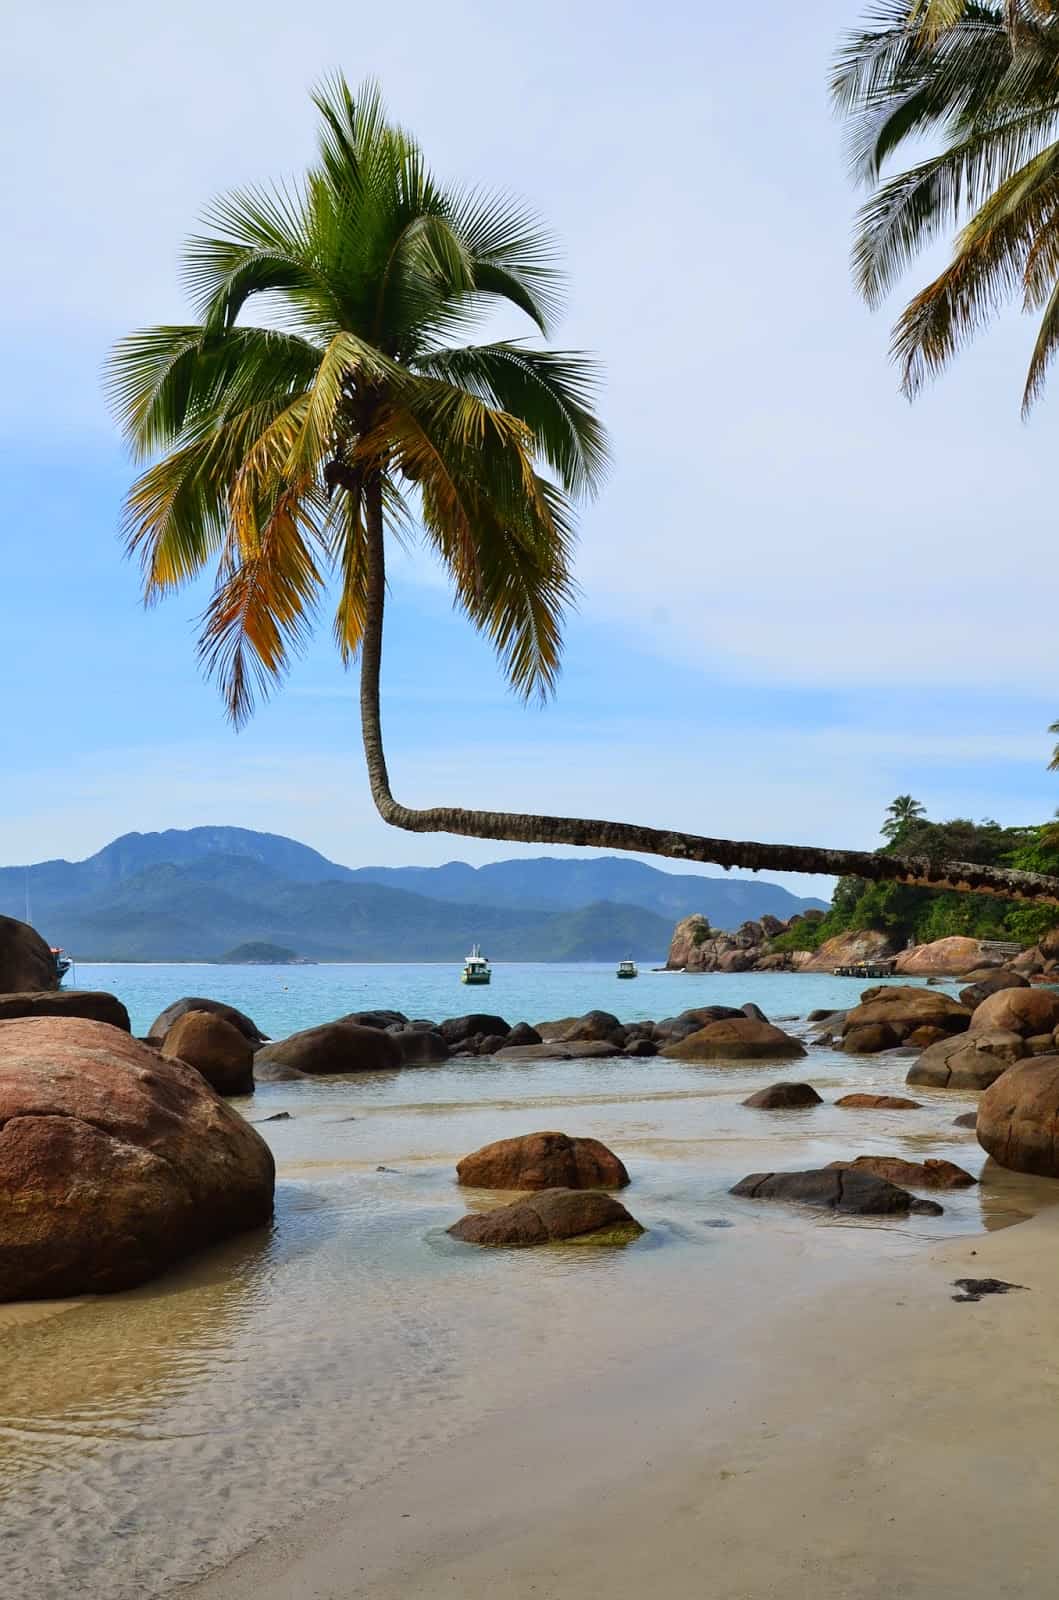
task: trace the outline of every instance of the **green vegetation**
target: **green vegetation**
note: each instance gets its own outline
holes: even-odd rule
[[[230,950],[218,959],[223,964],[246,964],[283,965],[297,963],[300,959],[295,951],[286,947],[263,941],[247,941]]]
[[[1026,905],[993,897],[917,888],[891,882],[873,883],[846,876],[836,886],[829,912],[820,922],[804,922],[772,941],[773,950],[811,950],[840,933],[872,929],[888,933],[897,944],[927,942],[954,935],[1034,943],[1045,930],[1059,923],[1059,907]],[[901,796],[890,805],[882,830],[888,841],[882,852],[923,857],[936,861],[955,860],[1053,875],[1059,872],[1059,831],[1054,824],[1008,829],[989,819],[976,823],[964,818],[936,824],[926,818],[923,807],[909,796]]]

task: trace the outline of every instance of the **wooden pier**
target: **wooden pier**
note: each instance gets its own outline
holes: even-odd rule
[[[896,959],[857,963],[836,967],[833,971],[835,976],[858,978],[879,978],[893,976],[895,971]]]

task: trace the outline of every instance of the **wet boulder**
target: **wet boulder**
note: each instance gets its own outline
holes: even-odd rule
[[[149,1028],[147,1038],[152,1043],[161,1044],[172,1027],[188,1011],[208,1012],[219,1016],[237,1028],[249,1041],[254,1048],[266,1042],[266,1037],[249,1016],[228,1004],[204,997],[183,997],[166,1008],[154,1021]]]
[[[103,992],[59,989],[11,994],[0,994],[0,1021],[34,1017],[63,1017],[102,1022],[126,1032],[130,1032],[130,1020],[124,1004],[113,995]]]
[[[734,1195],[751,1199],[792,1202],[852,1215],[905,1215],[912,1211],[927,1214],[940,1214],[942,1208],[934,1203],[917,1200],[901,1187],[862,1171],[847,1171],[830,1167],[796,1172],[750,1174],[729,1191]]]
[[[769,1023],[769,1019],[760,1007],[751,1001],[743,1005],[740,1009],[741,1013],[752,1020],[767,1024]]]
[[[397,1045],[401,1065],[406,1067],[432,1065],[449,1060],[449,1050],[440,1032],[433,1029],[413,1028],[409,1026],[387,1034]]]
[[[183,1014],[168,1032],[160,1048],[164,1057],[180,1060],[197,1070],[218,1093],[224,1095],[240,1095],[254,1092],[253,1066],[254,1054],[251,1044],[241,1031],[222,1017],[210,1012],[188,1011]]]
[[[153,1277],[184,1256],[235,1233],[266,1223],[272,1212],[274,1169],[272,1154],[258,1133],[214,1092],[199,1073],[106,1024],[80,1019],[40,1017],[0,1022],[0,1301],[86,1294],[125,1289]]]
[[[937,1026],[949,1034],[967,1030],[971,1020],[971,1012],[943,992],[925,987],[903,986],[876,986],[863,991],[860,1004],[849,1011],[842,1026],[844,1037],[855,1029],[874,1024],[884,1024],[891,1028],[900,1041],[916,1029],[924,1025]]]
[[[1059,993],[1040,988],[1006,988],[989,996],[975,1009],[971,1023],[972,1033],[990,1033],[1001,1030],[1017,1034],[1024,1038],[1053,1031],[1059,1024]]]
[[[864,1093],[852,1093],[841,1097],[834,1102],[837,1107],[849,1109],[891,1109],[896,1110],[921,1109],[921,1103],[904,1097],[884,1094]]]
[[[24,992],[38,992],[57,989],[59,980],[56,960],[49,946],[31,925],[8,916],[0,916],[0,994],[9,995]]]
[[[621,1052],[619,1046],[605,1041],[587,1041],[564,1043],[557,1041],[544,1041],[536,1045],[508,1046],[506,1042],[495,1053],[499,1060],[517,1062],[568,1060],[615,1059]]]
[[[940,1041],[928,1048],[907,1073],[906,1082],[910,1085],[969,1090],[985,1089],[1015,1062],[1026,1055],[1025,1041],[1016,1033],[998,1030],[987,1033],[974,1032]]]
[[[910,1161],[896,1156],[874,1155],[863,1155],[850,1162],[834,1162],[830,1164],[833,1169],[851,1172],[864,1172],[899,1186],[911,1188],[954,1189],[973,1186],[977,1181],[972,1175],[954,1163],[939,1158],[928,1158],[921,1162]]]
[[[476,1013],[444,1020],[439,1025],[438,1030],[449,1047],[458,1046],[474,1035],[506,1035],[511,1031],[509,1023],[503,1018],[493,1014]]]
[[[661,1053],[665,1057],[687,1061],[797,1059],[806,1054],[803,1044],[772,1025],[741,1016],[708,1024],[694,1033],[667,1046]]]
[[[601,1142],[591,1138],[571,1137],[561,1132],[545,1131],[494,1142],[463,1158],[457,1165],[457,1180],[462,1186],[519,1190],[572,1189],[613,1189],[625,1187],[631,1180],[621,1160]]]
[[[561,1032],[554,1036],[561,1043],[606,1042],[624,1044],[626,1030],[616,1016],[601,1010],[593,1010],[575,1019]]]
[[[255,1056],[255,1076],[265,1082],[261,1068],[280,1067],[315,1076],[395,1070],[403,1065],[402,1049],[397,1037],[385,1031],[339,1020],[304,1030],[264,1046]]]
[[[541,1036],[537,1030],[525,1021],[521,1021],[512,1028],[502,1042],[504,1046],[513,1047],[539,1044],[543,1042]]]
[[[450,1235],[464,1242],[485,1246],[525,1247],[560,1241],[605,1244],[624,1244],[643,1234],[645,1230],[613,1196],[595,1191],[586,1192],[560,1188],[544,1191],[490,1211],[469,1214],[448,1229]]]
[[[798,1109],[821,1104],[823,1099],[810,1084],[781,1082],[769,1086],[754,1093],[742,1102],[744,1106],[761,1109]]]
[[[1059,1178],[1059,1055],[1024,1060],[1014,1064],[986,1090],[979,1101],[976,1123],[978,1142],[996,1162],[1009,1170],[1051,1178]]]
[[[409,1018],[398,1010],[374,1009],[344,1014],[338,1021],[384,1030],[400,1030],[409,1025]],[[434,1027],[433,1023],[421,1023],[420,1026]]]
[[[897,1047],[901,1042],[898,1034],[888,1023],[879,1021],[852,1028],[843,1037],[841,1047],[846,1054],[872,1054]]]

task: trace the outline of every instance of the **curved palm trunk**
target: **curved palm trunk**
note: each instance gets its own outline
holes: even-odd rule
[[[360,700],[363,742],[372,796],[380,816],[389,824],[416,833],[439,832],[507,842],[553,844],[646,853],[674,859],[748,869],[859,877],[871,881],[891,880],[920,887],[981,894],[1059,906],[1059,878],[955,861],[942,862],[862,851],[720,839],[604,820],[484,811],[450,807],[411,809],[396,801],[391,790],[382,739],[379,696],[385,593],[385,558],[381,496],[370,486],[366,496],[367,547],[366,619],[361,656]]]

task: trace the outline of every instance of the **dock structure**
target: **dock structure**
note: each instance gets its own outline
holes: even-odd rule
[[[833,971],[835,976],[858,978],[877,978],[893,976],[895,971],[896,959],[889,959],[849,964],[836,967]]]

